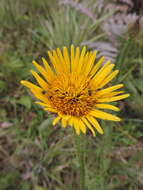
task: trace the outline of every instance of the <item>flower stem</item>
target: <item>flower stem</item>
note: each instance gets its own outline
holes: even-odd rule
[[[85,156],[86,150],[85,148],[86,144],[85,140],[84,135],[79,135],[81,136],[76,135],[75,138],[76,153],[78,162],[79,164],[79,169],[80,185],[80,190],[85,190],[85,183],[86,185],[85,180]]]

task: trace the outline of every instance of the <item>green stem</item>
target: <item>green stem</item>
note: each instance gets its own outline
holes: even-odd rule
[[[85,149],[86,151],[85,146],[86,146],[85,139],[83,135],[78,136],[77,134],[75,137],[75,140],[76,152],[79,165],[79,169],[80,185],[80,190],[85,190],[85,183],[86,185],[85,180],[85,152],[86,154]]]

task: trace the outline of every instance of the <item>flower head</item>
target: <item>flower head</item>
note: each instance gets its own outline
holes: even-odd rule
[[[61,120],[62,127],[70,126],[74,127],[77,134],[80,134],[80,132],[86,133],[86,128],[90,129],[93,135],[95,136],[95,132],[94,128],[101,134],[103,134],[103,131],[98,122],[96,118],[115,121],[120,121],[120,118],[100,110],[107,109],[117,111],[120,109],[108,103],[123,99],[129,96],[129,94],[124,94],[123,95],[124,91],[118,91],[124,84],[120,84],[109,87],[106,85],[118,74],[119,70],[112,71],[114,64],[111,64],[109,60],[103,66],[104,57],[101,57],[95,65],[96,52],[86,51],[86,47],[83,47],[81,52],[79,47],[76,48],[72,45],[69,53],[66,47],[63,48],[63,52],[59,49],[47,52],[50,60],[50,65],[43,57],[43,66],[39,65],[34,61],[32,62],[40,74],[32,70],[31,73],[35,78],[38,84],[38,86],[28,81],[20,81],[24,86],[28,87],[35,97],[41,101],[35,102],[41,105],[45,110],[54,113],[56,117],[53,122],[53,125],[55,125]]]

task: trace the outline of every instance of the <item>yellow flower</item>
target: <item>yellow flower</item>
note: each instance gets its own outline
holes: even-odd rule
[[[123,87],[123,84],[113,85],[115,86],[103,88],[118,74],[119,70],[112,71],[114,64],[111,64],[109,60],[103,65],[104,56],[102,57],[94,64],[97,52],[95,50],[94,52],[90,51],[86,52],[86,47],[83,47],[81,53],[79,47],[76,48],[72,45],[69,53],[66,47],[63,48],[63,52],[58,48],[52,51],[48,51],[48,55],[50,60],[50,65],[43,57],[43,66],[40,65],[33,61],[34,65],[39,72],[39,74],[32,70],[31,73],[35,78],[38,84],[38,86],[27,81],[20,81],[23,85],[29,88],[36,98],[41,100],[35,103],[42,105],[45,111],[53,112],[56,116],[52,124],[55,125],[61,120],[61,124],[64,128],[68,126],[74,127],[75,131],[79,136],[80,132],[86,133],[86,129],[89,128],[95,137],[94,127],[100,134],[103,134],[103,131],[98,122],[96,118],[115,121],[120,121],[120,118],[111,114],[101,111],[101,109],[107,109],[117,111],[120,109],[108,103],[123,99],[129,96],[129,94],[124,94],[123,95],[124,91],[115,91]]]

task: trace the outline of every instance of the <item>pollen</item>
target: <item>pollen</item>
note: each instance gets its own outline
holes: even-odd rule
[[[75,79],[81,78],[81,76],[74,76],[70,74],[67,76],[63,74],[61,75],[56,77],[51,84],[52,85],[48,88],[50,89],[48,92],[48,97],[50,101],[51,106],[63,115],[69,115],[79,117],[83,116],[88,114],[96,102],[95,97],[92,93],[90,86],[89,80],[87,77],[84,81],[84,83],[75,83],[77,82],[72,80]]]

